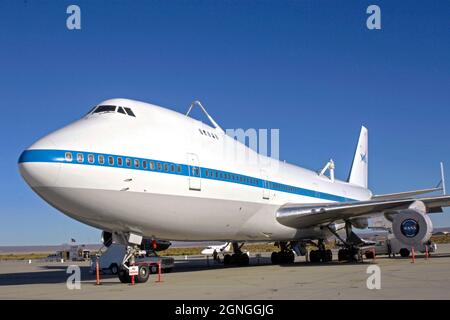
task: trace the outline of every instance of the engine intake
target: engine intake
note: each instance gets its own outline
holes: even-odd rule
[[[416,210],[411,209],[407,209],[401,211],[394,216],[392,226],[393,232],[395,237],[401,242],[406,245],[410,246],[414,246],[421,245],[429,240],[432,234],[433,230],[433,226],[430,218],[426,214]]]

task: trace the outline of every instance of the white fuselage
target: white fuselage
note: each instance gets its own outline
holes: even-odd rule
[[[150,104],[126,99],[110,99],[99,104],[130,107],[136,117],[116,112],[92,113],[44,137],[25,150],[19,160],[21,174],[34,191],[50,204],[67,215],[84,223],[107,231],[132,232],[148,237],[175,240],[217,240],[230,241],[291,240],[315,237],[322,232],[319,227],[303,230],[286,227],[276,221],[275,215],[278,208],[285,203],[315,203],[335,201],[368,200],[372,196],[368,189],[319,175],[315,172],[259,155],[221,131],[179,113]],[[119,157],[123,163],[119,166]],[[127,167],[127,157],[130,163]]]

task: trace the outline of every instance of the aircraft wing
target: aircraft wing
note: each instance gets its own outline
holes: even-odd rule
[[[340,203],[304,204],[295,204],[289,203],[284,205],[279,208],[276,214],[276,218],[278,222],[286,226],[296,228],[303,228],[321,225],[326,225],[333,222],[340,221],[363,216],[368,216],[390,211],[403,209],[407,209],[410,205],[416,201],[420,201],[424,203],[429,213],[434,212],[441,212],[443,207],[450,206],[450,196],[434,196],[436,197],[411,198],[388,200],[380,200],[356,201]]]

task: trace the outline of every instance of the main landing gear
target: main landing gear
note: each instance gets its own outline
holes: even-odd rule
[[[223,260],[225,266],[229,266],[233,265],[238,266],[248,266],[249,264],[249,255],[241,250],[241,249],[244,244],[243,242],[240,246],[237,242],[232,242],[233,250],[234,253],[232,255],[228,254],[225,255]]]
[[[295,257],[295,255],[291,247],[291,245],[286,242],[279,242],[278,245],[280,247],[280,251],[276,251],[272,252],[271,256],[271,260],[272,264],[287,264],[294,263]]]
[[[315,263],[323,262],[323,263],[332,261],[333,257],[332,252],[330,249],[326,249],[323,239],[319,239],[317,245],[317,250],[311,250],[309,254],[309,258],[310,262]]]
[[[340,236],[335,230],[329,227],[329,230],[343,243],[343,247],[338,252],[338,261],[361,262],[363,261],[363,257],[361,249],[359,247],[364,244],[363,240],[356,235],[352,230],[352,226],[350,222],[346,220],[345,225],[346,238],[344,241]]]

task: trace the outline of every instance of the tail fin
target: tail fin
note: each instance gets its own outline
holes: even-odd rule
[[[367,188],[368,186],[368,131],[366,127],[362,126],[361,129],[359,139],[356,148],[351,169],[348,180],[348,182],[357,185]]]

